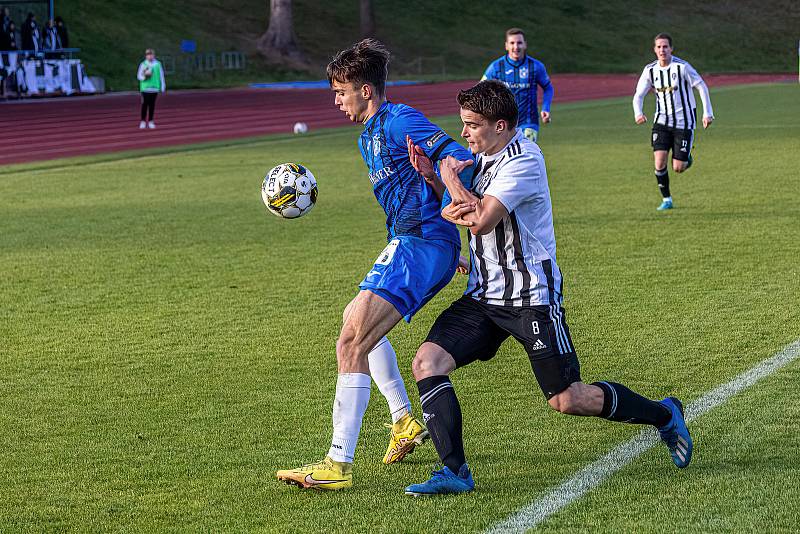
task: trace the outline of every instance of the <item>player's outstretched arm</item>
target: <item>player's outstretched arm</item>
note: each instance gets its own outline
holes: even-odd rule
[[[477,200],[477,196],[474,202],[460,204],[456,205],[451,202],[442,210],[441,214],[443,218],[451,222],[460,226],[469,227],[473,226],[474,222],[465,218],[467,214],[474,212]]]
[[[483,235],[491,232],[503,218],[507,216],[508,212],[505,206],[497,199],[490,195],[486,195],[478,200],[477,196],[473,202],[456,205],[452,203],[445,208],[442,212],[442,217],[458,225],[467,227],[473,235]]]
[[[694,86],[698,90],[703,106],[703,115],[702,122],[704,129],[708,128],[714,120],[713,111],[711,105],[709,90],[706,84],[701,80],[698,84]]]
[[[441,202],[445,189],[444,183],[437,175],[434,169],[433,164],[421,147],[415,144],[409,136],[406,136],[409,158],[413,168],[418,172],[431,187],[439,200]]]
[[[691,65],[687,65],[685,72],[689,80],[692,87],[698,90],[703,107],[703,117],[702,122],[705,129],[714,121],[714,115],[711,103],[709,91],[707,86],[703,79]]]
[[[537,82],[543,90],[543,98],[542,109],[540,115],[544,124],[551,122],[551,106],[554,93],[553,85],[548,77],[543,65],[541,69],[544,75],[544,79]]]
[[[540,114],[544,124],[550,122],[550,115],[552,102],[554,94],[554,87],[544,65],[541,61],[534,60],[534,67],[536,83],[541,88],[543,93],[541,112]]]
[[[453,203],[456,205],[475,202],[477,198],[469,191],[465,188],[459,175],[463,171],[474,164],[473,160],[458,160],[452,156],[448,156],[440,161],[440,171],[441,177]]]
[[[502,202],[490,195],[486,195],[482,198],[478,198],[464,187],[457,174],[468,166],[473,165],[472,161],[459,161],[451,156],[442,161],[440,169],[443,180],[453,201],[442,212],[443,217],[457,224],[468,227],[474,235],[481,235],[491,232],[504,217],[509,214]]]
[[[645,96],[651,90],[652,84],[646,67],[638,82],[632,102],[635,120],[636,124],[644,124],[647,120],[643,112],[643,107]]]

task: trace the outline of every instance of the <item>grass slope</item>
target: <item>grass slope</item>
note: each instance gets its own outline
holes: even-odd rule
[[[756,4],[739,0],[676,1],[667,8],[654,0],[633,3],[613,0],[600,4],[575,0],[526,3],[504,0],[465,3],[452,0],[433,2],[410,1],[400,4],[386,0],[375,1],[378,37],[386,41],[396,55],[394,74],[400,74],[404,65],[419,57],[444,56],[448,77],[478,78],[490,61],[502,54],[503,31],[513,25],[527,30],[531,53],[543,60],[552,72],[637,72],[652,58],[651,39],[659,31],[670,31],[676,40],[676,54],[689,60],[701,71],[794,71],[796,64],[795,48],[800,14],[788,0],[766,0]],[[84,0],[58,3],[58,10],[68,23],[75,46],[79,46],[91,72],[106,77],[113,90],[135,89],[135,68],[145,47],[152,46],[162,53],[178,53],[181,39],[195,39],[201,51],[243,50],[251,56],[249,70],[168,82],[171,86],[230,85],[246,81],[303,77],[322,78],[325,63],[332,54],[358,39],[358,2],[327,2],[295,0],[295,29],[301,46],[316,67],[312,73],[289,72],[265,65],[255,54],[255,40],[267,29],[268,3],[258,0],[234,0],[227,2],[175,0],[169,2]],[[427,76],[439,72],[436,67],[423,73]]]
[[[195,530],[468,532],[485,527],[527,503],[639,430],[632,426],[561,416],[546,407],[521,349],[507,342],[496,359],[454,373],[464,410],[467,453],[479,487],[472,496],[426,500],[403,497],[403,485],[425,479],[436,455],[428,444],[398,466],[381,466],[386,440],[386,405],[375,387],[357,452],[354,489],[337,494],[303,493],[274,481],[275,470],[318,458],[327,450],[335,377],[334,346],[342,310],[385,242],[381,211],[372,198],[352,127],[297,139],[269,139],[254,144],[11,172],[0,176],[0,273],[0,530]],[[566,275],[566,309],[585,380],[616,379],[652,397],[673,393],[688,401],[746,369],[800,336],[800,234],[795,149],[800,139],[794,85],[721,89],[713,94],[718,123],[700,134],[694,169],[672,180],[676,210],[658,214],[647,127],[633,127],[628,99],[560,106],[541,136],[551,182],[560,262]],[[669,530],[798,530],[800,517],[797,458],[800,446],[792,425],[798,416],[793,392],[800,386],[800,365],[795,363],[692,425],[698,449],[690,469],[676,471],[662,448],[655,449],[544,525],[543,529],[664,531]],[[305,218],[286,222],[264,213],[257,191],[265,169],[283,160],[302,161],[320,179],[320,204]],[[436,315],[464,289],[461,277],[391,337],[412,394],[410,359]],[[456,133],[455,117],[440,122]],[[678,525],[672,503],[683,507]]]

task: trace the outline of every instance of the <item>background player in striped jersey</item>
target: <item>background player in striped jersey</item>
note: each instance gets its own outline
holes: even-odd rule
[[[471,266],[466,293],[438,317],[412,363],[425,420],[444,467],[433,473],[431,480],[406,487],[406,494],[417,495],[470,492],[475,486],[464,456],[461,408],[448,375],[457,368],[493,357],[505,339],[512,335],[526,349],[536,378],[551,407],[565,414],[602,417],[614,421],[657,426],[678,468],[689,465],[693,443],[684,422],[680,400],[669,397],[661,401],[650,400],[615,382],[582,383],[579,366],[562,305],[563,293],[562,274],[556,262],[556,249],[550,196],[544,159],[540,148],[515,129],[518,114],[512,93],[502,84],[495,81],[483,81],[458,95],[463,125],[462,134],[476,157],[470,189],[466,190],[455,172],[464,164],[450,157],[442,163],[441,176],[453,201],[443,211],[444,216],[468,228]],[[430,176],[431,169],[419,169]]]
[[[361,154],[367,166],[374,195],[385,211],[389,242],[359,286],[360,292],[345,309],[341,333],[336,345],[338,375],[333,410],[333,435],[328,453],[323,461],[277,472],[278,479],[306,488],[340,489],[352,486],[352,461],[364,413],[370,397],[371,377],[388,401],[393,420],[390,443],[383,463],[399,461],[427,436],[427,432],[412,416],[408,397],[393,348],[385,336],[404,317],[407,321],[451,280],[458,263],[461,244],[458,228],[440,217],[441,197],[412,166],[407,141],[410,137],[426,160],[435,162],[448,156],[468,159],[471,154],[412,107],[386,101],[385,86],[388,73],[389,52],[380,42],[366,39],[336,55],[326,69],[337,107],[353,122],[365,125],[358,142]]]
[[[494,61],[487,67],[482,80],[489,79],[499,80],[507,85],[514,95],[519,112],[519,127],[527,138],[535,142],[538,138],[539,128],[538,97],[538,87],[542,87],[543,95],[541,118],[543,123],[549,123],[551,105],[554,91],[545,67],[543,63],[527,55],[527,45],[523,31],[519,28],[510,28],[505,35],[505,47],[507,54]]]
[[[645,66],[639,80],[633,100],[634,117],[637,124],[643,124],[647,120],[642,108],[645,95],[652,89],[656,96],[656,112],[652,133],[652,144],[654,152],[655,174],[662,197],[662,204],[656,209],[661,210],[671,209],[673,205],[670,189],[667,162],[668,153],[672,149],[672,165],[674,171],[680,173],[688,169],[692,164],[691,152],[696,122],[696,106],[693,88],[697,88],[703,104],[702,127],[707,128],[714,120],[708,88],[695,69],[687,62],[672,55],[672,37],[665,33],[660,33],[654,39],[654,50],[657,60]]]

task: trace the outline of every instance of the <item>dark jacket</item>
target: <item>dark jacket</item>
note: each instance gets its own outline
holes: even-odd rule
[[[69,35],[68,30],[61,17],[56,17],[55,21],[56,23],[56,29],[60,38],[62,48],[69,48]]]
[[[41,32],[39,26],[30,16],[24,23],[21,31],[22,43],[22,49],[29,51],[34,51],[38,52],[41,48]]]
[[[11,51],[19,49],[19,38],[17,35],[16,28],[10,25],[6,32],[2,32],[0,35],[0,50],[4,50]]]

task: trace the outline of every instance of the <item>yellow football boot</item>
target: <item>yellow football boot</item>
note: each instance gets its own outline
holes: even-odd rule
[[[277,478],[289,484],[293,484],[305,489],[312,488],[322,490],[337,490],[352,487],[352,464],[345,462],[337,462],[326,456],[321,462],[310,464],[291,470],[281,470],[277,472]]]
[[[392,464],[400,461],[408,454],[412,452],[417,445],[421,445],[429,436],[428,432],[422,424],[409,413],[405,415],[393,425],[385,424],[386,427],[391,428],[390,441],[387,451],[383,459],[383,464]]]

